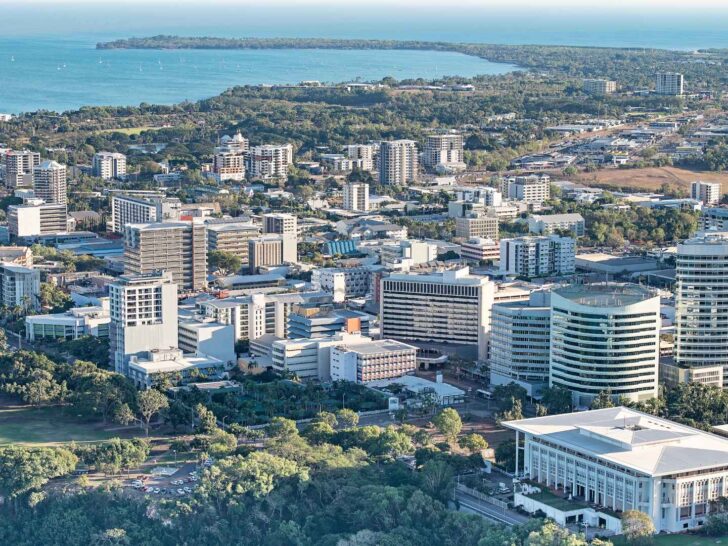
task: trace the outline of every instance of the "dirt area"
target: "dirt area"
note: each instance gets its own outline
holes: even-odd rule
[[[654,167],[641,169],[606,169],[591,173],[582,173],[569,179],[588,186],[596,186],[618,188],[629,188],[634,190],[657,191],[665,183],[674,188],[680,188],[689,194],[691,182],[699,180],[707,182],[720,182],[724,192],[728,192],[728,172],[695,171],[674,167]]]

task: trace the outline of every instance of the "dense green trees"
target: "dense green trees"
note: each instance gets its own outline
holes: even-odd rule
[[[13,499],[28,492],[38,489],[51,479],[68,474],[75,469],[78,459],[71,451],[61,448],[30,448],[19,446],[0,447],[0,495]]]
[[[218,270],[225,275],[238,273],[242,266],[242,261],[240,257],[230,252],[216,250],[208,252],[208,265],[211,270]]]

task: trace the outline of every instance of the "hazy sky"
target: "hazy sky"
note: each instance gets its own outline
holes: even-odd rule
[[[597,2],[591,0],[393,0],[0,0],[0,41],[14,37],[83,37],[91,43],[108,39],[165,34],[224,36],[366,38],[407,39],[485,42],[490,43],[534,43],[668,47],[691,49],[702,47],[725,47],[728,43],[728,0],[610,0]]]

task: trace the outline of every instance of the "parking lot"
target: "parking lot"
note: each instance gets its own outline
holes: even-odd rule
[[[203,469],[213,463],[209,458],[204,464],[198,465],[194,463],[187,463],[180,466],[158,466],[151,469],[150,473],[141,475],[134,479],[128,479],[124,485],[143,494],[151,495],[173,497],[185,496],[191,494],[198,485],[199,477]]]

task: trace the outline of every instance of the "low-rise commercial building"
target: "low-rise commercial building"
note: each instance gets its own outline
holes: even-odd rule
[[[498,217],[482,213],[472,213],[464,217],[459,217],[455,219],[455,224],[456,228],[455,235],[460,238],[469,239],[476,237],[497,240],[499,235],[498,228]]]
[[[394,340],[384,339],[351,345],[346,344],[336,346],[331,349],[330,368],[332,381],[342,380],[361,383],[398,377],[414,372],[417,368],[416,357],[417,348]]]
[[[500,256],[500,246],[497,241],[488,238],[474,237],[461,244],[461,258],[464,260],[479,262],[491,262],[499,260]]]
[[[646,513],[652,521],[657,532],[675,533],[697,528],[704,524],[713,509],[710,503],[728,495],[728,439],[664,419],[623,407],[605,409],[504,422],[503,426],[516,431],[516,455],[518,474],[552,491],[549,495],[516,492],[515,503],[533,512],[543,510],[563,525],[582,519],[591,526],[600,526],[619,534],[622,530],[619,516],[630,509]],[[548,497],[559,499],[558,505],[548,502]]]
[[[30,315],[25,317],[26,337],[30,342],[42,339],[74,340],[84,336],[103,337],[109,337],[109,328],[111,320],[108,299],[104,298],[101,306],[77,307],[62,313],[39,315]]]

